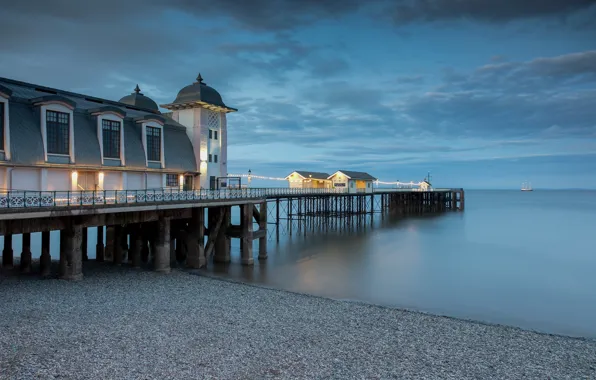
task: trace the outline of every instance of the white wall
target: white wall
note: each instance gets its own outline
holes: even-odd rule
[[[147,173],[147,189],[157,189],[162,188],[163,184],[163,176],[165,175],[158,173]]]
[[[136,173],[131,172],[127,173],[127,180],[126,189],[129,190],[138,190],[145,189],[144,177],[144,173]]]
[[[104,190],[122,190],[122,174],[119,172],[111,172],[107,171],[105,172],[104,173],[104,179],[103,186]]]
[[[11,173],[12,179],[12,184],[11,188],[17,190],[26,190],[41,191],[40,176],[40,172],[38,169],[22,168],[14,168]],[[64,185],[68,187],[67,190],[69,190],[70,184],[70,180]]]
[[[7,174],[7,168],[0,168],[0,190],[8,190],[9,186]]]
[[[47,169],[46,185],[47,191],[66,191],[71,190],[72,186],[71,185],[71,171],[67,170],[53,169]]]

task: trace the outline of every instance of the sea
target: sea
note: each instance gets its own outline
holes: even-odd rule
[[[320,221],[306,227],[299,221],[281,223],[278,235],[274,225],[269,225],[268,260],[257,260],[258,241],[254,242],[255,266],[247,267],[240,265],[240,249],[238,239],[232,239],[232,263],[224,265],[210,263],[206,271],[211,275],[281,289],[337,299],[362,302],[496,324],[503,324],[541,332],[581,337],[596,338],[596,191],[580,190],[535,190],[531,192],[479,190],[466,190],[465,210],[432,215],[402,217],[376,214],[342,226],[338,221],[329,227]],[[32,234],[32,252],[40,252],[40,234]],[[89,254],[93,258],[95,239],[94,230],[89,230]],[[53,233],[52,240],[53,257],[57,259],[58,236]],[[13,244],[16,256],[20,251],[20,239],[15,236]]]

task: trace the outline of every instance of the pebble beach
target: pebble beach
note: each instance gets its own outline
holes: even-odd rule
[[[596,379],[596,341],[537,333],[504,326],[491,325],[371,305],[328,299],[232,282],[178,269],[166,274],[86,263],[84,280],[76,282],[38,278],[34,276],[0,276],[0,379],[374,379]]]

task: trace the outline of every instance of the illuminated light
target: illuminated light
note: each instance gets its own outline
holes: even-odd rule
[[[98,174],[98,178],[100,182],[101,180],[103,183],[104,178],[104,174],[103,172],[99,172]]]
[[[179,186],[182,188],[184,184],[184,177],[183,175],[179,175]]]

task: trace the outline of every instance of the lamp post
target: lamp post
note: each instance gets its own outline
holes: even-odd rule
[[[248,171],[248,187],[250,187],[251,181],[251,173],[252,173],[250,169]]]

